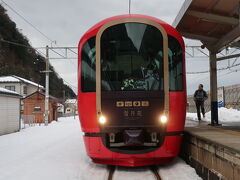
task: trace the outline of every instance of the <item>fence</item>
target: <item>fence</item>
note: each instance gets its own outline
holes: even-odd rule
[[[240,110],[240,84],[236,84],[238,85],[235,85],[223,87],[218,88],[218,92],[219,91],[223,93],[219,93],[220,97],[217,98],[221,99],[222,97],[224,104],[222,105],[228,108],[232,108],[235,109]],[[188,112],[196,112],[196,109],[194,100],[193,95],[191,95],[187,97],[188,103]],[[210,95],[209,91],[207,92],[209,97],[205,102],[205,108],[206,112],[210,111],[211,107],[210,102]],[[220,96],[223,95],[223,97]]]
[[[30,126],[34,126],[36,122],[35,121],[35,116],[33,115],[22,115],[22,118],[24,127],[23,128],[27,127],[26,126],[26,125]]]

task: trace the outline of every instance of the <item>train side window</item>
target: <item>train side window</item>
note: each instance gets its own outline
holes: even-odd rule
[[[96,38],[95,36],[93,37],[86,41],[87,42],[83,45],[81,55],[81,86],[82,92],[95,92],[96,90],[96,63],[95,65],[96,59],[96,51],[95,42]]]
[[[170,91],[183,91],[183,62],[182,49],[178,41],[173,37],[169,35],[168,37],[169,45],[168,53],[169,61],[169,85]]]

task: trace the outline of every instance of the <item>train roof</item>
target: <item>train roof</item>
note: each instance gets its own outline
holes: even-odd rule
[[[154,17],[149,16],[145,15],[135,14],[123,14],[125,15],[121,15],[110,17],[99,22],[90,28],[82,37],[80,41],[80,42],[84,42],[91,37],[96,35],[99,29],[105,24],[111,21],[120,19],[129,18],[142,18],[146,19],[151,20],[160,24],[165,30],[168,34],[173,36],[177,38],[182,44],[183,42],[183,40],[181,35],[175,28],[163,21]]]

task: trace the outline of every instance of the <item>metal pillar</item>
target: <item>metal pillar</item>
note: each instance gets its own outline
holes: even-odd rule
[[[129,0],[129,14],[131,14],[131,0]]]
[[[210,84],[211,102],[211,125],[219,125],[218,122],[218,103],[217,86],[217,60],[216,53],[214,53],[210,51]]]
[[[44,118],[45,126],[49,125],[48,124],[49,108],[49,48],[50,47],[46,46],[46,70],[45,74],[46,72],[45,83],[45,111]]]

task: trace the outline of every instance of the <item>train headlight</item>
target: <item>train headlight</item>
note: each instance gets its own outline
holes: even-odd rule
[[[99,123],[101,124],[105,124],[106,122],[106,117],[102,115],[99,117]]]
[[[168,120],[166,115],[162,115],[161,117],[160,115],[160,121],[162,124],[166,124]]]

